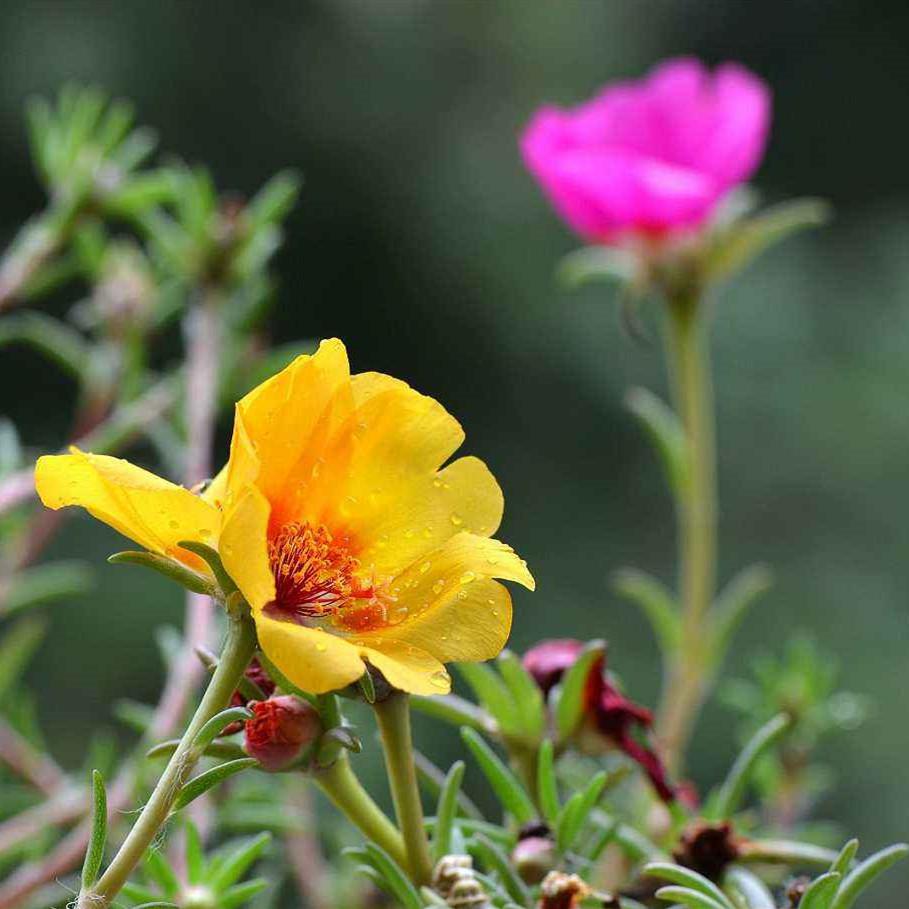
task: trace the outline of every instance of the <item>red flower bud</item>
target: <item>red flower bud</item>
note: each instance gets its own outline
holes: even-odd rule
[[[253,658],[244,674],[246,678],[255,684],[267,698],[274,693],[276,686],[264,669],[257,658]],[[242,691],[238,689],[232,695],[230,706],[235,707],[247,706],[250,699],[245,696]],[[232,735],[241,730],[244,726],[243,722],[237,722],[229,725],[222,731],[221,736]]]
[[[294,696],[275,696],[265,701],[252,701],[247,705],[254,715],[245,723],[245,750],[252,757],[258,760],[265,770],[278,771],[287,768],[301,757],[305,749],[315,741],[322,732],[321,720],[317,711],[308,703]]]
[[[544,641],[524,653],[522,662],[524,667],[546,695],[559,682],[564,674],[576,661],[585,646],[583,642],[572,639],[552,639]]]

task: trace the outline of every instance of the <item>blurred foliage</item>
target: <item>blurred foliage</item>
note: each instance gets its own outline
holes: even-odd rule
[[[280,2],[269,14],[206,2],[188,5],[39,4],[22,0],[0,10],[0,115],[3,127],[4,241],[42,204],[21,128],[23,101],[74,78],[135,99],[143,121],[156,123],[166,146],[208,163],[221,183],[252,195],[263,174],[298,165],[308,188],[280,263],[284,286],[269,329],[278,343],[338,333],[366,368],[385,368],[446,401],[470,433],[471,448],[491,463],[507,494],[505,535],[533,565],[541,587],[534,597],[518,595],[517,649],[548,633],[607,637],[629,687],[649,703],[657,694],[656,656],[646,626],[606,588],[606,572],[632,562],[669,581],[673,557],[668,505],[653,458],[620,403],[625,387],[660,383],[657,352],[624,340],[602,287],[563,299],[552,278],[553,265],[573,245],[521,171],[513,141],[518,128],[541,99],[570,103],[610,78],[639,71],[661,56],[690,51],[712,60],[740,58],[773,83],[776,112],[773,144],[758,181],[770,199],[812,193],[832,200],[838,216],[832,227],[769,254],[717,300],[716,348],[722,451],[724,573],[753,557],[774,564],[778,585],[742,630],[743,651],[779,651],[791,627],[815,628],[824,651],[838,654],[844,687],[868,695],[877,706],[858,735],[821,741],[819,760],[837,767],[841,786],[819,806],[874,847],[904,834],[909,799],[898,762],[909,745],[900,694],[909,682],[904,595],[909,579],[905,560],[909,365],[908,191],[900,181],[907,142],[899,124],[880,138],[902,103],[909,11],[895,0],[866,5],[857,0],[657,3],[568,1],[553,7],[516,2],[428,4],[425,0]],[[116,698],[151,699],[161,679],[152,629],[179,616],[180,594],[142,573],[101,567],[94,592],[59,610],[30,674],[44,726],[54,728],[54,753],[74,765],[85,754],[84,728],[104,724]],[[18,347],[4,349],[2,411],[19,426],[27,447],[56,447],[67,438],[62,405],[76,394],[69,382]],[[718,778],[732,758],[727,712],[715,707],[703,719],[693,770],[698,781]],[[81,519],[68,527],[50,554],[100,561],[117,546],[114,535]],[[101,615],[103,659],[74,646],[91,616]],[[882,905],[909,879],[899,868],[877,886]],[[430,750],[437,763],[448,764],[454,738],[439,735]],[[159,360],[174,354],[174,331],[164,331]],[[252,369],[243,366],[228,381],[253,384]],[[42,306],[57,314],[65,302],[51,295]],[[848,134],[843,127],[844,99],[852,99]],[[651,311],[640,313],[655,341]]]

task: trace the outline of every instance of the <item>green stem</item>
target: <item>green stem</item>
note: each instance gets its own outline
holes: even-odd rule
[[[397,818],[407,852],[407,867],[414,882],[418,885],[428,885],[432,876],[432,863],[424,823],[423,812],[417,779],[411,730],[409,696],[402,692],[396,692],[382,702],[377,702],[374,706],[385,755],[385,759]]]
[[[687,483],[678,503],[680,576],[679,581],[682,612],[681,643],[668,668],[657,728],[670,768],[678,771],[708,684],[708,618],[715,591],[716,576],[716,488],[714,418],[705,307],[696,294],[679,296],[670,300],[668,333],[669,365],[676,404],[686,435],[687,445]]]
[[[336,807],[370,840],[383,849],[401,866],[407,865],[407,855],[401,834],[368,794],[353,771],[348,758],[344,753],[329,767],[321,771],[314,777],[315,781]]]
[[[227,706],[254,652],[256,641],[254,626],[248,617],[232,618],[224,650],[206,691],[179,744],[137,820],[106,870],[91,890],[80,893],[76,909],[105,909],[117,895],[168,818],[174,802],[200,756],[193,749],[194,740],[204,724]]]

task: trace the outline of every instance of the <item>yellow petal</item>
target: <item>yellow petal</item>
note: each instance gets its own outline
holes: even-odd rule
[[[382,494],[362,495],[345,511],[342,499],[340,521],[356,542],[358,557],[365,573],[373,573],[380,579],[396,575],[413,562],[440,547],[453,536],[465,531],[481,536],[489,536],[499,527],[503,511],[503,496],[500,488],[486,465],[476,457],[464,457],[455,461],[438,473],[423,474],[394,488],[386,481]]]
[[[290,622],[276,620],[261,612],[255,612],[254,617],[260,646],[266,655],[290,681],[305,691],[318,694],[341,689],[360,678],[365,670],[358,647],[342,638],[323,631],[309,628]]]
[[[267,537],[270,509],[268,501],[256,487],[247,487],[225,516],[220,542],[219,550],[224,567],[239,589],[254,610],[260,610],[275,598],[275,583],[268,556]]]
[[[387,636],[403,643],[408,643],[428,652],[443,662],[454,660],[482,661],[497,655],[510,633],[512,613],[511,599],[504,587],[491,579],[498,578],[515,581],[533,590],[534,582],[524,563],[511,548],[501,542],[467,533],[459,533],[440,548],[414,564],[392,581],[387,590],[396,598],[390,615],[397,623],[382,632],[361,634],[358,639],[367,643],[371,638]],[[404,615],[394,615],[397,609]]]
[[[410,644],[430,653],[442,663],[457,661],[480,662],[494,658],[501,652],[509,637],[512,623],[512,601],[508,590],[498,581],[483,578],[457,589],[449,589],[427,608],[401,624],[390,629],[388,633],[403,644]]]
[[[408,643],[391,639],[383,639],[381,643],[370,647],[363,646],[361,639],[352,639],[351,644],[355,645],[360,644],[359,654],[382,673],[391,686],[399,690],[420,695],[436,695],[449,693],[451,686],[451,679],[444,667],[437,659],[425,651]]]
[[[191,540],[217,546],[221,515],[215,507],[187,490],[123,460],[107,456],[88,454],[75,450],[69,455],[41,457],[37,462],[35,476],[37,491],[43,503],[53,509],[75,505],[83,507],[95,517],[150,551],[175,558],[197,569],[203,568],[202,560],[177,546],[180,541]]]
[[[284,509],[302,493],[317,467],[330,439],[352,411],[348,360],[344,345],[335,339],[323,342],[314,356],[300,356],[284,370],[256,388],[239,402],[237,409],[261,466],[258,484],[275,509]]]

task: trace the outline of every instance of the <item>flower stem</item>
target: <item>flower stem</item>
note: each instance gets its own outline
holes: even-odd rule
[[[399,864],[406,865],[407,854],[401,835],[363,787],[353,770],[346,754],[342,754],[331,766],[317,773],[314,778],[316,783],[339,810],[370,840],[383,849]]]
[[[256,641],[254,628],[249,617],[231,617],[227,640],[219,662],[206,691],[179,744],[132,829],[104,873],[91,890],[80,893],[76,909],[105,909],[116,896],[169,816],[173,804],[199,757],[193,748],[194,740],[204,724],[227,705],[253,655]]]
[[[432,863],[424,823],[423,813],[417,779],[411,730],[409,696],[402,692],[396,692],[382,702],[376,702],[374,706],[385,755],[386,765],[398,822],[407,852],[407,867],[414,882],[419,885],[428,885],[432,875]]]
[[[714,417],[705,308],[696,293],[670,298],[668,331],[669,365],[676,404],[685,432],[687,444],[687,484],[678,501],[680,594],[682,613],[681,643],[668,668],[657,727],[668,765],[674,770],[680,769],[687,744],[708,685],[708,618],[715,591],[716,557],[716,491]]]

